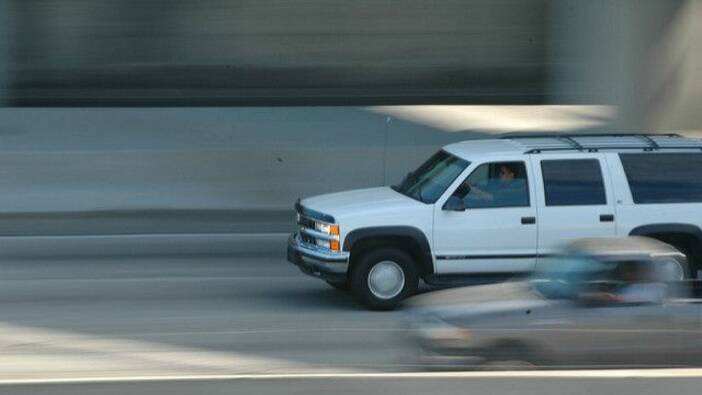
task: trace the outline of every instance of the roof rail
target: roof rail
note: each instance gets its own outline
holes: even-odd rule
[[[502,135],[502,139],[514,140],[525,148],[525,153],[539,153],[545,151],[563,151],[572,150],[594,152],[604,149],[615,150],[636,150],[651,151],[663,149],[702,149],[702,140],[692,139],[673,133],[658,134],[652,133],[546,133],[523,133],[515,135]]]
[[[572,138],[569,136],[561,135],[557,137],[558,139],[563,141],[570,145],[573,148],[578,150],[582,150],[583,148],[581,144],[580,144]]]
[[[648,144],[649,144],[651,149],[659,149],[660,147],[658,143],[649,135],[636,135],[641,138]]]
[[[589,147],[578,150],[580,151],[597,152],[602,149],[625,150],[634,150],[653,151],[658,149],[673,150],[702,150],[702,146],[700,147],[682,146],[669,146],[657,148],[653,148],[638,146],[624,146],[616,147],[600,146],[598,147]],[[570,151],[578,149],[567,147],[569,148],[533,148],[525,151],[524,153],[527,154],[539,153],[547,151]]]
[[[654,137],[658,136],[665,137],[684,137],[677,133],[638,133],[634,132],[628,133],[624,132],[612,133],[581,133],[559,132],[552,133],[536,132],[508,132],[500,135],[500,139],[538,138],[542,138],[579,137],[631,137],[635,136],[648,137]]]

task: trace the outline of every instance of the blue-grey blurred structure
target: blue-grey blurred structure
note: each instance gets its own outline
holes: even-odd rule
[[[0,112],[0,237],[0,254],[34,253],[41,242],[56,251],[74,252],[71,242],[93,240],[102,252],[105,239],[129,240],[116,249],[128,253],[150,250],[140,245],[156,245],[160,253],[188,249],[173,241],[199,240],[194,250],[225,252],[232,241],[250,234],[286,233],[291,225],[292,204],[298,196],[393,183],[435,149],[449,142],[510,130],[559,130],[613,128],[620,130],[700,130],[697,107],[702,91],[697,75],[702,64],[700,42],[702,6],[698,0],[679,1],[415,0],[396,2],[325,0],[206,0],[112,0],[96,2],[73,0],[4,0],[0,2]]]
[[[410,338],[417,343],[421,363],[436,367],[483,367],[489,364],[512,368],[516,361],[542,366],[698,366],[702,360],[702,347],[700,317],[702,312],[701,283],[696,280],[678,280],[674,270],[685,263],[686,257],[673,247],[660,241],[643,237],[581,238],[565,245],[558,254],[541,261],[529,279],[475,287],[464,287],[416,296],[408,303],[413,307],[406,312]]]

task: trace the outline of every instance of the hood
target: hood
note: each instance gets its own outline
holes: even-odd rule
[[[331,215],[337,219],[350,213],[358,213],[378,210],[385,211],[397,207],[405,207],[424,206],[424,204],[394,191],[389,187],[376,187],[321,195],[303,199],[300,203],[305,207],[326,214]]]
[[[457,315],[487,313],[494,313],[549,303],[542,296],[532,289],[531,284],[527,281],[519,281],[490,285],[472,286],[427,293],[408,300],[408,305],[414,314],[431,314],[447,318]]]

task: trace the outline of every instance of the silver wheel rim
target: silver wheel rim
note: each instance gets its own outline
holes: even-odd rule
[[[662,269],[662,278],[668,280],[672,281],[676,281],[683,280],[685,276],[684,270],[682,266],[678,260],[672,259],[667,259],[663,262]]]
[[[374,296],[380,299],[390,299],[400,294],[405,284],[405,276],[401,267],[396,263],[392,261],[381,261],[372,267],[368,275],[368,285],[369,289]]]

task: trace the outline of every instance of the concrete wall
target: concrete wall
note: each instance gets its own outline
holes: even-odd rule
[[[251,233],[284,232],[292,228],[292,204],[299,197],[342,190],[395,183],[439,147],[449,142],[479,136],[475,133],[451,133],[394,118],[361,107],[260,108],[56,109],[7,108],[0,111],[0,236],[41,236],[206,233]]]

